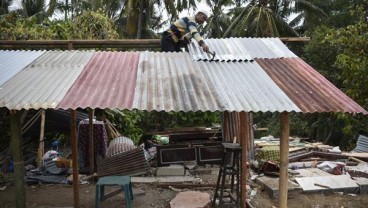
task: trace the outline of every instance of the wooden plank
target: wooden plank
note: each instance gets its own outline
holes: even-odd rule
[[[350,153],[341,153],[344,155],[354,157],[364,158],[368,158],[368,153],[359,153],[354,152]]]
[[[79,194],[79,185],[78,162],[77,158],[78,154],[77,139],[77,134],[76,115],[76,110],[70,110],[71,112],[71,134],[72,154],[72,161],[73,175],[73,179],[74,183],[72,184],[73,186],[73,193],[74,203],[73,201],[74,207],[80,207]]]
[[[88,132],[89,140],[89,160],[90,174],[91,176],[94,172],[94,166],[95,166],[94,162],[95,158],[94,153],[94,127],[93,123],[94,109],[90,108],[88,109],[89,115],[89,134]]]
[[[247,180],[246,182],[247,168],[246,162],[247,163],[248,148],[248,144],[251,140],[250,136],[251,136],[250,132],[249,119],[249,113],[244,112],[240,112],[239,115],[239,129],[238,134],[240,144],[242,148],[241,157],[240,162],[241,160],[241,179],[240,190],[241,198],[240,202],[241,204],[241,208],[245,208],[246,206],[246,192],[247,194],[246,186]]]
[[[23,185],[25,184],[24,179],[24,164],[22,146],[21,128],[20,117],[20,112],[18,111],[13,110],[11,111],[10,112],[10,119],[11,141],[11,145],[12,155],[14,167],[15,191],[16,197],[16,207],[19,208],[25,208],[26,206],[25,186]]]
[[[44,153],[44,141],[45,125],[45,111],[43,108],[41,111],[41,124],[40,129],[39,146],[38,151],[37,166],[40,167],[41,167],[42,163],[42,161]]]

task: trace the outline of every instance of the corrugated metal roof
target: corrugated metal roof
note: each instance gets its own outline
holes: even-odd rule
[[[16,75],[2,86],[0,90],[0,107],[6,107],[9,109],[24,109],[55,108],[83,69],[85,65],[93,55],[94,51],[48,51]]]
[[[287,58],[298,57],[286,47],[279,38],[229,38],[227,39],[206,39],[205,42],[209,46],[210,50],[216,52],[215,61],[247,61],[252,60],[256,58]],[[188,46],[189,52],[195,60],[209,60],[213,57],[203,52],[203,51],[196,41],[192,41]]]
[[[61,102],[58,107],[64,109],[71,108],[71,109],[92,107],[90,108],[107,108],[130,109],[133,101],[134,90],[137,77],[138,62],[139,56],[139,52],[97,52],[86,66],[83,72],[79,77]]]
[[[0,87],[0,107],[5,107],[9,109],[52,108],[73,109],[90,107],[95,108],[137,109],[152,111],[230,111],[265,112],[269,111],[306,112],[343,112],[368,114],[365,110],[339,90],[311,67],[299,58],[254,59],[257,61],[239,62],[216,62],[196,61],[187,53],[131,52],[56,51],[49,51],[34,61]]]
[[[292,112],[290,111],[300,112],[300,110],[287,96],[272,80],[256,62],[205,62],[197,62],[200,71],[204,74],[205,82],[211,83],[214,87],[211,89],[221,104],[220,111],[227,111],[266,112],[285,111]],[[211,109],[212,111],[217,109]]]
[[[40,56],[46,52],[44,51],[6,51],[0,50],[0,86],[10,79],[16,74]]]
[[[201,71],[194,67],[193,62],[188,53],[161,53],[145,52],[141,54],[139,62],[137,80],[134,98],[133,108],[150,111],[154,110],[159,111],[200,111],[217,110],[222,109],[217,96],[212,90],[214,87],[211,82],[207,82],[207,78]]]
[[[319,73],[301,59],[299,58],[289,58],[285,59],[256,59],[256,61],[266,72],[273,80],[289,97],[304,113],[320,112],[336,112],[359,113],[368,114],[368,112],[360,106],[336,87]]]
[[[148,110],[183,111],[261,111],[294,111],[299,112],[300,110],[255,62],[200,62],[192,61],[187,53],[153,53],[145,52],[141,57],[139,66],[137,84],[133,108]]]

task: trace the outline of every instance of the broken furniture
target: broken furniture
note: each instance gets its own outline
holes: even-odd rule
[[[240,203],[240,163],[241,153],[242,149],[239,144],[233,143],[223,143],[224,150],[222,164],[219,170],[218,178],[213,200],[212,203],[212,207],[215,207],[216,203],[217,197],[219,201],[218,205],[221,207],[229,205],[233,205],[238,206]],[[225,182],[228,175],[231,179],[230,190],[225,189]],[[228,198],[230,200],[224,200],[224,198]],[[235,181],[235,176],[236,178],[236,184]]]
[[[222,145],[219,143],[202,143],[204,144],[170,145],[163,145],[157,146],[157,164],[159,167],[172,164],[181,164],[185,162],[192,161],[196,161],[199,165],[208,164],[220,164],[222,157]]]
[[[104,187],[107,186],[119,186],[122,191],[124,194],[127,207],[130,208],[131,206],[131,200],[133,200],[133,196],[132,189],[131,180],[130,176],[104,176],[106,177],[101,177],[96,184],[95,206],[95,208],[99,208],[99,201],[102,201],[104,198]]]
[[[220,129],[204,128],[176,128],[174,129],[168,129],[162,132],[147,132],[144,138],[151,137],[154,135],[165,135],[169,137],[169,144],[163,145],[157,145],[157,166],[164,166],[172,164],[180,164],[187,161],[196,161],[198,165],[209,164],[220,164],[222,159],[222,152],[223,152],[221,143],[222,139],[222,135]]]

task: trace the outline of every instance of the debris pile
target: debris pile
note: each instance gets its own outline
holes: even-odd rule
[[[368,147],[368,138],[364,136],[360,136],[357,143],[357,148],[350,152],[342,152],[339,147],[334,147],[320,143],[310,143],[299,138],[290,138],[289,147],[289,172],[288,193],[320,193],[337,192],[347,194],[367,194],[368,178],[366,173],[368,172]],[[261,185],[268,194],[270,198],[277,198],[278,194],[279,158],[279,140],[272,137],[268,137],[255,141],[257,150],[256,148],[255,160],[249,162],[251,168],[249,171],[250,181]],[[356,153],[355,150],[367,151]]]

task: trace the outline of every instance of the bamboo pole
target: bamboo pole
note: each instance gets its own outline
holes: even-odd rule
[[[45,110],[42,109],[41,112],[41,119],[40,136],[39,140],[38,157],[38,167],[41,167],[44,153],[44,140],[45,124]]]
[[[77,137],[76,118],[76,110],[71,110],[71,134],[72,154],[72,158],[73,178],[73,184],[72,182],[73,187],[74,205],[74,207],[79,207],[79,183],[78,172],[79,174],[78,168],[77,153],[78,155],[77,141]]]
[[[21,135],[20,112],[18,111],[10,111],[10,117],[11,139],[11,145],[13,161],[14,166],[15,190],[16,208],[25,208],[26,206],[25,189],[24,184],[25,186],[24,177],[24,166]]]
[[[281,128],[280,143],[280,167],[279,176],[280,174],[279,183],[279,208],[285,208],[287,207],[287,203],[288,181],[288,166],[289,144],[289,114],[286,112],[282,112],[280,115]]]
[[[246,186],[247,164],[247,153],[248,155],[247,148],[247,143],[249,142],[251,133],[250,135],[249,117],[249,113],[243,111],[239,113],[239,141],[242,148],[241,159],[241,201],[241,208],[245,208],[246,206],[246,191],[247,193]]]
[[[90,164],[89,162],[90,170],[90,171],[91,176],[94,172],[94,138],[94,128],[93,123],[94,109],[90,108],[89,109],[89,153],[90,153],[89,157]]]

